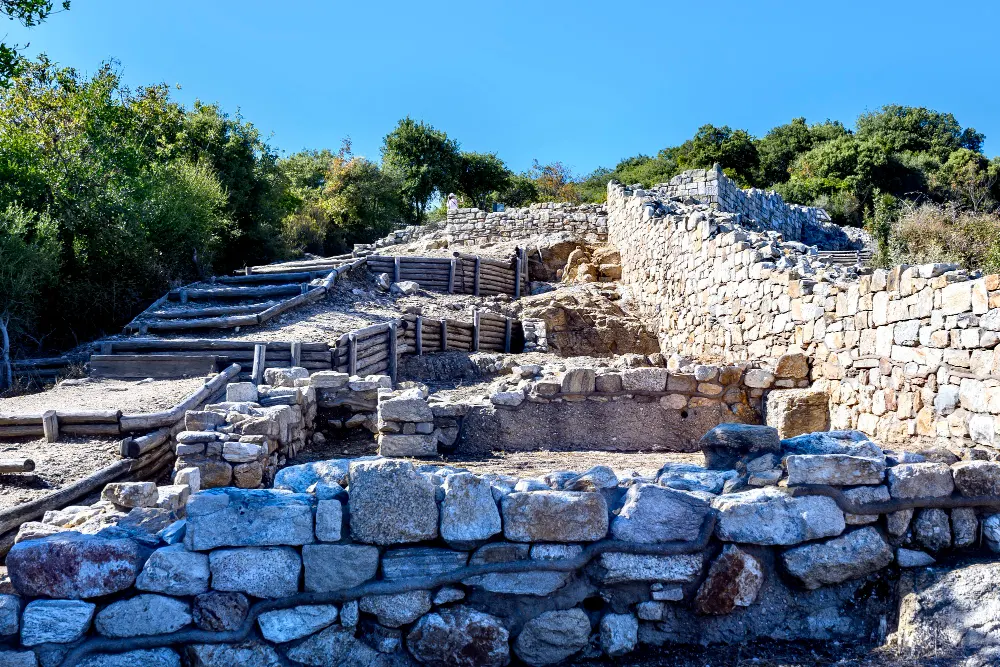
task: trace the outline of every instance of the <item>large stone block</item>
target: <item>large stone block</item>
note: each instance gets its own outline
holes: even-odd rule
[[[431,592],[426,590],[417,590],[403,593],[384,595],[371,595],[361,597],[359,601],[360,611],[375,615],[381,625],[392,628],[397,628],[415,621],[431,609]]]
[[[886,567],[893,559],[893,550],[874,527],[865,527],[831,540],[792,548],[782,554],[781,559],[787,571],[802,582],[806,588],[811,589],[862,577]]]
[[[433,434],[395,434],[383,433],[378,435],[378,451],[381,456],[388,457],[429,457],[437,455],[437,436]]]
[[[820,496],[793,497],[773,486],[720,496],[711,503],[719,513],[716,534],[722,541],[766,545],[792,545],[811,540],[839,535],[846,526],[844,515],[831,498]]]
[[[439,516],[435,486],[416,471],[411,463],[397,460],[376,460],[364,462],[355,462],[350,465],[349,513],[352,536],[355,540],[371,544],[386,545],[435,539],[438,535]]]
[[[418,548],[396,549],[385,552],[382,558],[382,565],[383,577],[387,580],[397,580],[440,575],[460,569],[467,564],[469,556],[468,552],[430,547],[416,547]]]
[[[22,616],[21,629],[21,643],[25,646],[34,646],[46,643],[63,644],[73,642],[82,637],[89,628],[96,606],[91,603],[73,600],[35,600],[27,605]]]
[[[896,499],[943,497],[950,496],[954,488],[954,481],[950,467],[943,463],[926,462],[923,463],[902,464],[889,468],[888,475],[889,490],[892,497]]]
[[[785,465],[788,472],[788,485],[804,485],[811,484],[844,486],[877,485],[883,481],[885,473],[885,463],[881,460],[838,454],[823,454],[819,455],[790,455],[785,458]]]
[[[157,594],[141,594],[132,598],[114,602],[103,609],[96,615],[95,626],[98,632],[107,637],[118,638],[166,634],[178,631],[192,622],[189,602]]]
[[[529,665],[538,666],[559,663],[588,646],[591,630],[591,624],[585,612],[577,607],[569,610],[557,610],[545,612],[527,622],[514,643],[514,651],[520,659]]]
[[[777,429],[769,426],[761,426],[733,423],[725,423],[714,427],[701,438],[699,444],[705,457],[707,468],[715,470],[727,470],[735,468],[737,463],[771,453],[781,455],[781,443]]]
[[[737,607],[749,607],[755,600],[764,581],[764,570],[759,561],[744,550],[735,545],[727,544],[717,559],[712,563],[705,581],[701,585],[695,599],[695,607],[698,613],[712,615],[730,614]]]
[[[136,587],[140,590],[163,593],[170,595],[196,595],[208,591],[210,574],[209,559],[206,554],[188,551],[182,544],[175,544],[155,550],[145,564],[136,581]]]
[[[668,374],[667,368],[647,367],[637,368],[626,369],[622,371],[622,382],[624,391],[629,392],[661,392],[665,391]]]
[[[692,541],[697,539],[706,516],[711,510],[710,504],[703,499],[686,492],[650,484],[635,484],[629,488],[620,512],[612,521],[611,530],[615,539],[631,542],[650,543],[677,541]]]
[[[470,473],[451,474],[445,479],[444,488],[445,496],[441,506],[441,537],[446,541],[456,546],[466,546],[487,539],[499,533],[502,527],[500,514],[489,481]]]
[[[829,396],[825,391],[810,389],[775,389],[768,393],[765,407],[766,423],[778,430],[779,436],[783,439],[807,433],[826,431],[830,424]]]
[[[115,539],[70,532],[63,532],[51,536],[18,543],[12,547],[6,558],[7,570],[14,588],[22,595],[73,599],[97,597],[125,590],[133,585],[142,565],[143,550],[137,542],[129,539]]]
[[[315,544],[302,547],[302,557],[305,570],[304,586],[307,591],[322,592],[352,588],[374,578],[378,571],[379,559],[379,551],[376,547],[363,545]]]
[[[951,465],[955,486],[961,494],[967,496],[987,496],[1000,494],[1000,463],[993,461],[962,461]]]
[[[302,567],[302,560],[297,552],[289,547],[243,547],[245,548],[220,549],[213,551],[209,554],[213,589],[221,591],[239,592],[259,598],[273,598],[288,597],[298,592],[299,578]]]
[[[237,644],[195,644],[186,646],[188,659],[191,667],[282,667],[286,664],[272,647],[265,643],[250,639]]]
[[[562,542],[580,542],[601,540],[606,537],[608,530],[608,513],[607,504],[602,494],[587,492],[538,491],[526,493],[513,493],[504,497],[502,502],[504,530],[505,537],[510,540],[525,542],[543,541]]]
[[[257,620],[263,637],[272,643],[284,643],[305,637],[321,630],[331,625],[337,620],[338,610],[335,605],[301,605],[295,607],[267,612],[260,615]]]
[[[430,422],[434,421],[434,416],[426,400],[422,398],[406,397],[384,399],[378,403],[378,418],[383,421],[408,422]]]
[[[565,394],[581,394],[594,393],[596,386],[596,371],[591,368],[570,368],[565,371],[561,378],[561,392]]]
[[[664,556],[632,554],[616,552],[602,553],[598,561],[603,570],[600,580],[608,585],[629,582],[688,583],[698,580],[703,567],[703,557],[702,553]]]
[[[19,597],[15,595],[5,594],[0,594],[0,637],[15,635],[19,632],[19,620],[21,609],[21,602]]]
[[[254,490],[223,488],[200,492],[189,499],[187,506],[187,524],[185,543],[189,549],[199,551],[225,546],[258,546],[303,545],[314,541],[313,514],[314,497],[280,490]]]
[[[509,634],[501,620],[495,617],[466,607],[461,606],[442,610],[423,616],[409,633],[406,641],[407,647],[417,660],[426,665],[448,665],[454,667],[503,667],[509,663]]]

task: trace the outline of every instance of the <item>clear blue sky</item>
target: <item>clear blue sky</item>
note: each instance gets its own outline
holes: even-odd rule
[[[995,40],[1000,24],[1000,4],[993,1],[750,2],[638,1],[633,2],[470,0],[447,2],[191,0],[72,0],[72,8],[29,31],[12,22],[0,27],[6,41],[31,42],[29,53],[45,52],[59,62],[92,73],[105,59],[116,58],[129,85],[159,82],[181,85],[177,100],[216,102],[254,122],[281,152],[338,146],[342,137],[351,136],[357,154],[377,157],[382,138],[403,115],[429,122],[461,142],[464,150],[495,151],[515,170],[527,169],[533,160],[561,160],[579,174],[600,166],[613,166],[620,158],[682,142],[705,122],[744,128],[757,135],[798,115],[814,122],[833,117],[850,125],[859,113],[892,102],[953,112],[961,123],[987,134],[986,153],[1000,152],[1000,79]]]

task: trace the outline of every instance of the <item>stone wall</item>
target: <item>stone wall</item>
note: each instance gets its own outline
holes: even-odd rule
[[[613,183],[608,187],[609,237],[622,254],[622,281],[638,311],[658,330],[663,350],[702,359],[774,360],[789,351],[801,350],[809,357],[816,386],[830,392],[833,428],[856,428],[889,444],[919,438],[924,446],[945,445],[961,455],[974,446],[1000,443],[1000,351],[1000,277],[970,273],[952,265],[905,266],[858,275],[856,269],[824,265],[808,246],[783,240],[775,231],[754,231],[740,226],[740,217],[701,205],[685,205]]]
[[[1000,463],[976,461],[948,465],[881,448],[855,432],[815,433],[781,441],[772,427],[728,424],[710,431],[701,442],[708,467],[667,463],[655,477],[619,477],[604,465],[584,471],[557,471],[532,479],[470,473],[450,467],[374,457],[321,461],[279,470],[273,491],[224,488],[195,492],[175,510],[155,507],[156,487],[149,483],[108,485],[101,502],[48,514],[42,523],[24,526],[6,561],[9,579],[0,584],[0,664],[103,667],[132,664],[178,666],[182,653],[193,667],[290,664],[441,665],[505,666],[513,654],[531,666],[580,657],[622,656],[641,643],[739,642],[756,638],[846,640],[873,636],[896,605],[891,567],[921,567],[952,553],[974,553],[980,529],[990,548],[1000,548],[1000,516],[974,509],[1000,487]]]
[[[537,203],[525,208],[510,209],[498,212],[487,212],[472,208],[464,208],[448,212],[445,235],[450,245],[470,245],[508,241],[548,234],[569,233],[579,239],[595,243],[604,242],[607,238],[607,214],[603,204],[574,205],[563,203]]]

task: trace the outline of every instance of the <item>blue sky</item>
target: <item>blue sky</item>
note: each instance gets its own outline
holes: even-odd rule
[[[447,132],[468,150],[495,151],[515,170],[528,169],[533,159],[564,162],[578,174],[685,140],[704,122],[744,128],[757,135],[798,115],[815,122],[829,117],[851,124],[859,113],[892,102],[953,112],[961,123],[987,134],[986,154],[1000,152],[1000,72],[992,37],[1000,26],[1000,2],[954,0],[948,3],[913,0],[890,2],[666,1],[603,2],[577,1],[352,2],[221,0],[154,2],[139,0],[73,0],[71,9],[28,31],[12,21],[0,28],[6,42],[30,42],[29,54],[44,52],[57,61],[91,73],[106,59],[116,58],[128,85],[162,82],[180,85],[177,100],[216,102],[254,122],[282,152],[338,146],[342,137],[350,136],[357,154],[377,157],[382,138],[403,115],[424,120]]]

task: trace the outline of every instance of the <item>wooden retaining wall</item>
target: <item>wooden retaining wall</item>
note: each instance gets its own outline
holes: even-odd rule
[[[523,250],[509,260],[502,260],[458,253],[453,258],[374,255],[367,256],[367,266],[371,272],[388,274],[393,282],[406,281],[416,282],[423,288],[431,291],[488,296],[504,294],[519,298],[527,282],[527,261]]]

